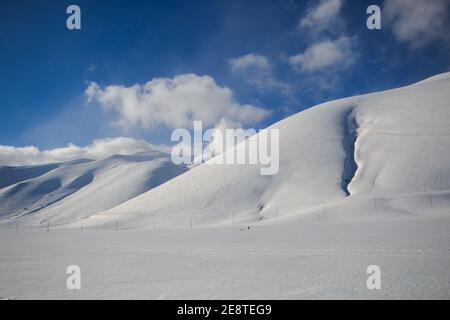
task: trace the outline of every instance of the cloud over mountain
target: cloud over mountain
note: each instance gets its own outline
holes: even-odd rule
[[[231,73],[241,78],[261,91],[278,90],[285,94],[289,94],[291,86],[279,80],[275,77],[273,68],[267,57],[258,54],[250,53],[245,55],[233,58],[228,60]]]
[[[327,40],[312,44],[302,53],[296,55],[289,58],[289,63],[297,70],[310,72],[319,71],[332,68],[335,69],[342,69],[352,65],[355,59],[355,54],[353,50],[354,44],[354,39],[345,36],[335,40]]]
[[[155,78],[144,84],[136,84],[128,87],[120,85],[110,85],[103,88],[92,81],[85,92],[88,102],[96,103],[107,112],[115,112],[117,119],[115,124],[125,129],[135,127],[150,129],[160,125],[164,125],[170,128],[191,128],[194,120],[201,120],[205,126],[211,127],[217,124],[223,119],[244,124],[258,123],[269,115],[269,111],[263,109],[250,104],[241,104],[236,101],[232,91],[228,87],[218,85],[211,76],[200,76],[193,74],[183,74],[170,78]]]
[[[448,31],[450,27],[449,17],[450,5],[450,1],[446,0],[434,0],[430,1],[414,0],[386,0],[384,4],[384,8],[383,12],[387,22],[390,26],[395,37],[398,41],[408,43],[411,48],[416,48],[421,47],[433,41],[441,39],[448,39]]]
[[[0,165],[31,165],[49,163],[62,162],[85,158],[88,159],[99,159],[117,154],[130,155],[139,152],[165,148],[162,146],[154,146],[144,141],[126,137],[117,137],[113,138],[97,139],[87,146],[82,147],[72,144],[70,144],[64,147],[46,150],[41,150],[35,146],[17,147],[0,145]]]

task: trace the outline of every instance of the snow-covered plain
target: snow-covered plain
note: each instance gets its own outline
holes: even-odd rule
[[[196,299],[426,299],[449,299],[450,267],[449,233],[450,223],[447,210],[434,209],[407,216],[385,217],[375,214],[370,219],[335,221],[319,217],[307,221],[253,226],[248,230],[241,231],[239,226],[219,227],[215,228],[123,230],[95,230],[67,229],[53,230],[20,228],[17,235],[14,227],[0,230],[0,297],[14,299]],[[66,267],[75,264],[81,268],[81,290],[67,290],[66,285]],[[369,290],[366,286],[366,267],[377,264],[381,269],[381,290]]]
[[[84,185],[71,194],[30,214],[0,211],[5,218],[0,230],[0,298],[222,298],[251,299],[268,298],[305,299],[328,298],[410,299],[427,298],[450,299],[450,72],[407,87],[324,103],[276,123],[271,127],[280,129],[280,172],[273,176],[261,176],[259,166],[202,164],[169,180],[163,170],[165,182],[141,194],[116,206],[107,201],[136,185],[141,185],[142,170],[148,166],[123,168],[123,172],[109,177],[94,189],[88,189],[93,183]],[[4,193],[18,184],[26,183],[25,191],[64,169],[59,167],[27,180],[9,178],[12,184],[0,190],[0,208],[22,207],[19,197],[15,200]],[[77,264],[82,268],[82,290],[66,290],[66,266]],[[368,290],[366,268],[370,265],[381,266],[382,290]],[[58,190],[66,190],[76,175],[71,174]],[[36,226],[50,220],[50,232]],[[104,208],[92,197],[97,196],[110,204]],[[44,194],[26,205],[41,204]],[[89,166],[95,161],[74,165]],[[25,198],[36,193],[30,189]]]

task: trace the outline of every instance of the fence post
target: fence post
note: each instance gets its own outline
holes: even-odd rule
[[[49,220],[47,220],[47,232],[49,232]]]
[[[432,209],[433,207],[433,199],[431,194],[430,196],[430,205]]]
[[[190,227],[192,230],[193,225],[192,220],[192,216],[190,219]]]
[[[377,211],[377,200],[375,197],[373,200],[374,206],[374,210]]]

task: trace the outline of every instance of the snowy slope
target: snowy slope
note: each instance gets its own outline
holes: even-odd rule
[[[17,179],[17,172],[30,172],[38,176],[18,182],[0,190],[0,217],[5,218],[10,218],[23,220],[27,223],[38,224],[49,218],[53,224],[67,223],[73,221],[78,221],[94,213],[111,208],[152,188],[185,171],[183,167],[173,165],[168,155],[157,151],[140,153],[130,156],[117,155],[96,161],[75,161],[50,167],[41,166],[30,169],[19,167],[8,167],[3,170],[10,180]]]
[[[188,227],[191,218],[195,226],[230,224],[233,214],[237,223],[264,221],[276,221],[278,212],[280,219],[302,217],[322,213],[331,214],[337,218],[351,214],[362,216],[381,209],[392,214],[407,213],[418,207],[426,208],[449,203],[450,183],[450,73],[446,73],[407,87],[377,93],[331,101],[306,110],[274,124],[272,128],[280,128],[280,170],[276,176],[261,176],[258,165],[211,165],[203,164],[148,192],[118,206],[90,217],[85,223],[93,226],[111,223],[117,221],[125,228],[150,227],[155,221],[159,226],[178,227]]]
[[[26,180],[37,177],[46,173],[49,171],[62,166],[91,161],[92,160],[82,159],[64,163],[53,163],[40,165],[20,166],[0,166],[0,189],[4,188],[13,184]]]

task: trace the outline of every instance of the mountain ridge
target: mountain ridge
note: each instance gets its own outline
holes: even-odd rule
[[[361,208],[364,212],[372,210],[374,197],[393,197],[388,208],[392,211],[409,211],[411,207],[395,198],[411,194],[444,194],[444,202],[450,190],[450,141],[448,137],[450,125],[449,91],[450,87],[450,73],[444,73],[426,81],[399,88],[326,102],[296,114],[272,125],[266,129],[280,128],[280,172],[274,176],[262,177],[255,166],[227,165],[223,166],[203,164],[146,193],[105,212],[91,216],[86,223],[94,226],[116,221],[129,228],[150,227],[156,220],[161,226],[174,227],[187,227],[187,220],[193,219],[197,225],[206,226],[229,224],[232,219],[244,223],[253,223],[263,220],[276,220],[278,216],[299,216],[321,212],[324,206],[335,206]],[[352,169],[346,171],[346,159]],[[356,202],[368,200],[361,206]],[[348,151],[344,146],[348,144],[352,147]],[[349,137],[350,131],[354,131],[354,137]]]

